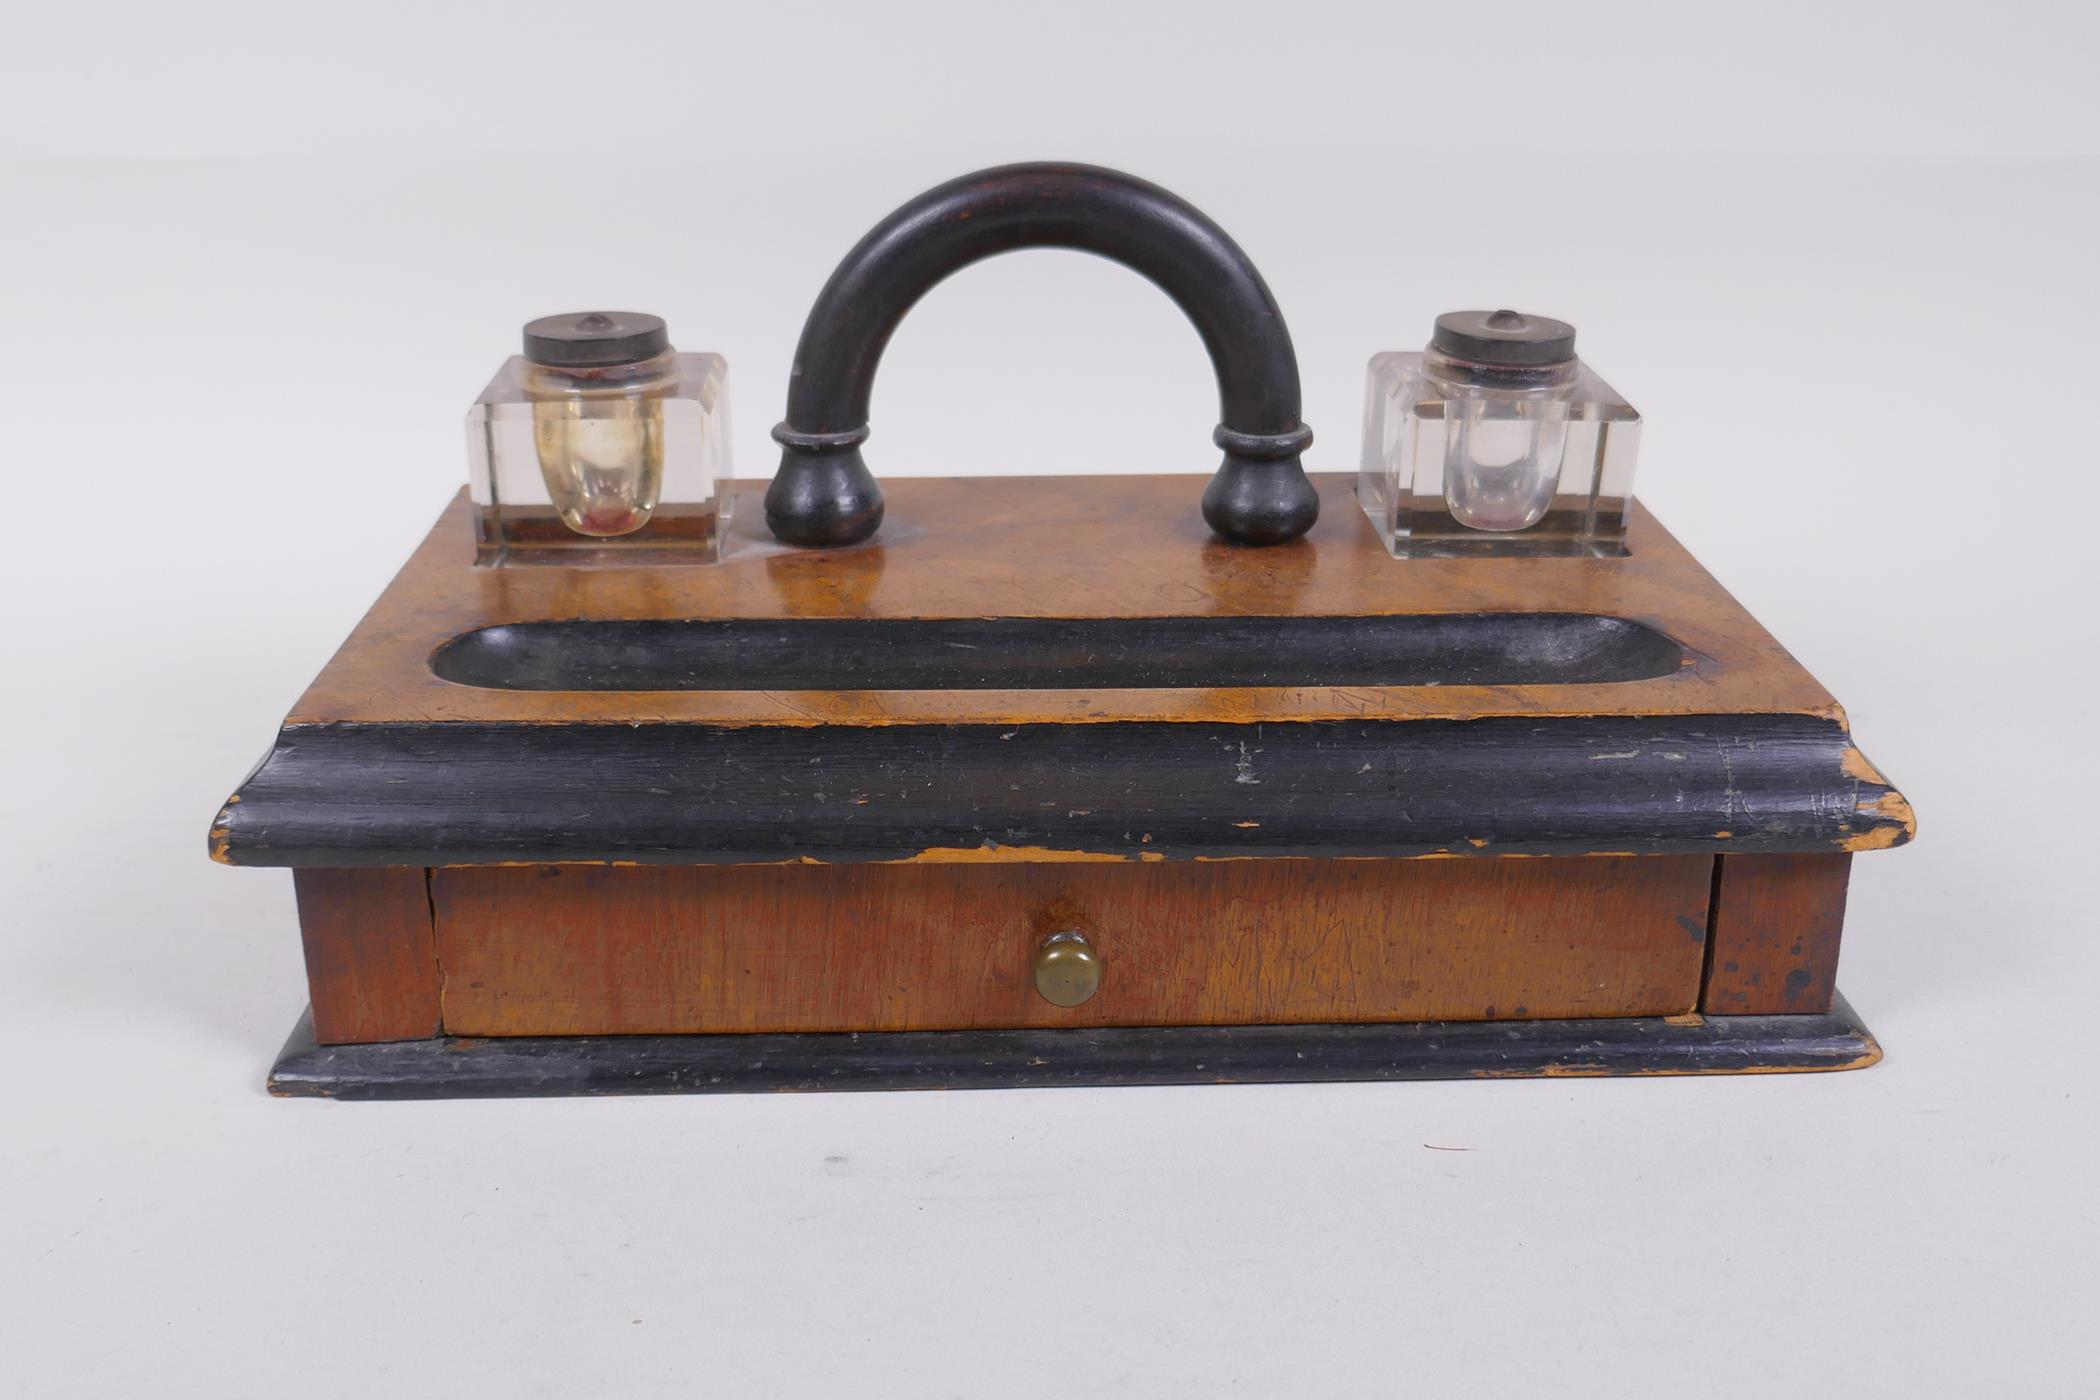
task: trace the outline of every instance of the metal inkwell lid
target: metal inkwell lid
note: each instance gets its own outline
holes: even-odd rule
[[[557,368],[597,368],[634,363],[663,354],[671,347],[665,320],[645,313],[595,311],[541,317],[526,324],[523,331],[524,355],[536,364]]]
[[[1430,347],[1456,359],[1498,367],[1540,367],[1564,363],[1574,358],[1576,330],[1571,324],[1549,317],[1529,315],[1505,308],[1491,311],[1475,310],[1447,312],[1436,318]]]

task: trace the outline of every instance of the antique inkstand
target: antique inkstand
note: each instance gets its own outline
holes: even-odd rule
[[[1833,985],[1851,854],[1909,840],[1910,808],[1855,748],[1838,704],[1630,497],[1639,415],[1577,357],[1572,327],[1506,309],[1439,317],[1427,349],[1372,360],[1359,478],[1306,476],[1296,357],[1277,307],[1246,255],[1206,217],[1156,186],[1086,166],[996,169],[931,190],[878,225],[840,263],[804,326],[764,509],[732,514],[723,360],[675,351],[656,318],[607,311],[540,320],[469,416],[472,480],[301,701],[211,830],[217,860],[294,869],[312,1003],[271,1075],[277,1093],[365,1097],[1398,1078],[1850,1068],[1879,1054]],[[1154,280],[1193,320],[1218,374],[1223,462],[1200,492],[1192,475],[875,480],[861,455],[876,364],[898,321],[930,286],[982,257],[1037,245],[1089,250]]]

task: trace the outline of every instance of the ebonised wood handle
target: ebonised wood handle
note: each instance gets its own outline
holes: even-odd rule
[[[884,347],[903,317],[928,290],[955,271],[996,254],[1034,246],[1083,250],[1123,263],[1161,287],[1192,320],[1214,364],[1222,408],[1213,439],[1225,457],[1201,499],[1205,519],[1222,538],[1245,545],[1279,544],[1302,536],[1318,516],[1318,498],[1299,459],[1313,434],[1301,421],[1300,383],[1293,344],[1272,295],[1243,251],[1211,220],[1172,193],[1125,174],[1083,165],[1038,163],[999,167],[951,181],[914,198],[876,226],[846,255],[813,304],[798,344],[784,420],[772,433],[783,449],[781,465],[764,499],[768,526],[782,541],[805,546],[849,545],[871,536],[883,520],[883,494],[862,458],[873,379]]]

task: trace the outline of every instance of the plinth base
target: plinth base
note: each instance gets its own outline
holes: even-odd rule
[[[460,1038],[328,1046],[316,1044],[308,1014],[295,1027],[268,1079],[272,1094],[350,1099],[486,1098],[659,1093],[1053,1087],[1830,1071],[1866,1067],[1881,1058],[1879,1046],[1841,995],[1827,1014],[1365,1024],[801,1034]]]

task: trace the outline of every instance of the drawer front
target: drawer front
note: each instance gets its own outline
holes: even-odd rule
[[[1708,856],[1625,857],[654,867],[567,866],[436,869],[431,880],[444,1026],[453,1035],[609,1034],[1324,1022],[1658,1015],[1692,1011],[1699,997],[1713,865]]]

